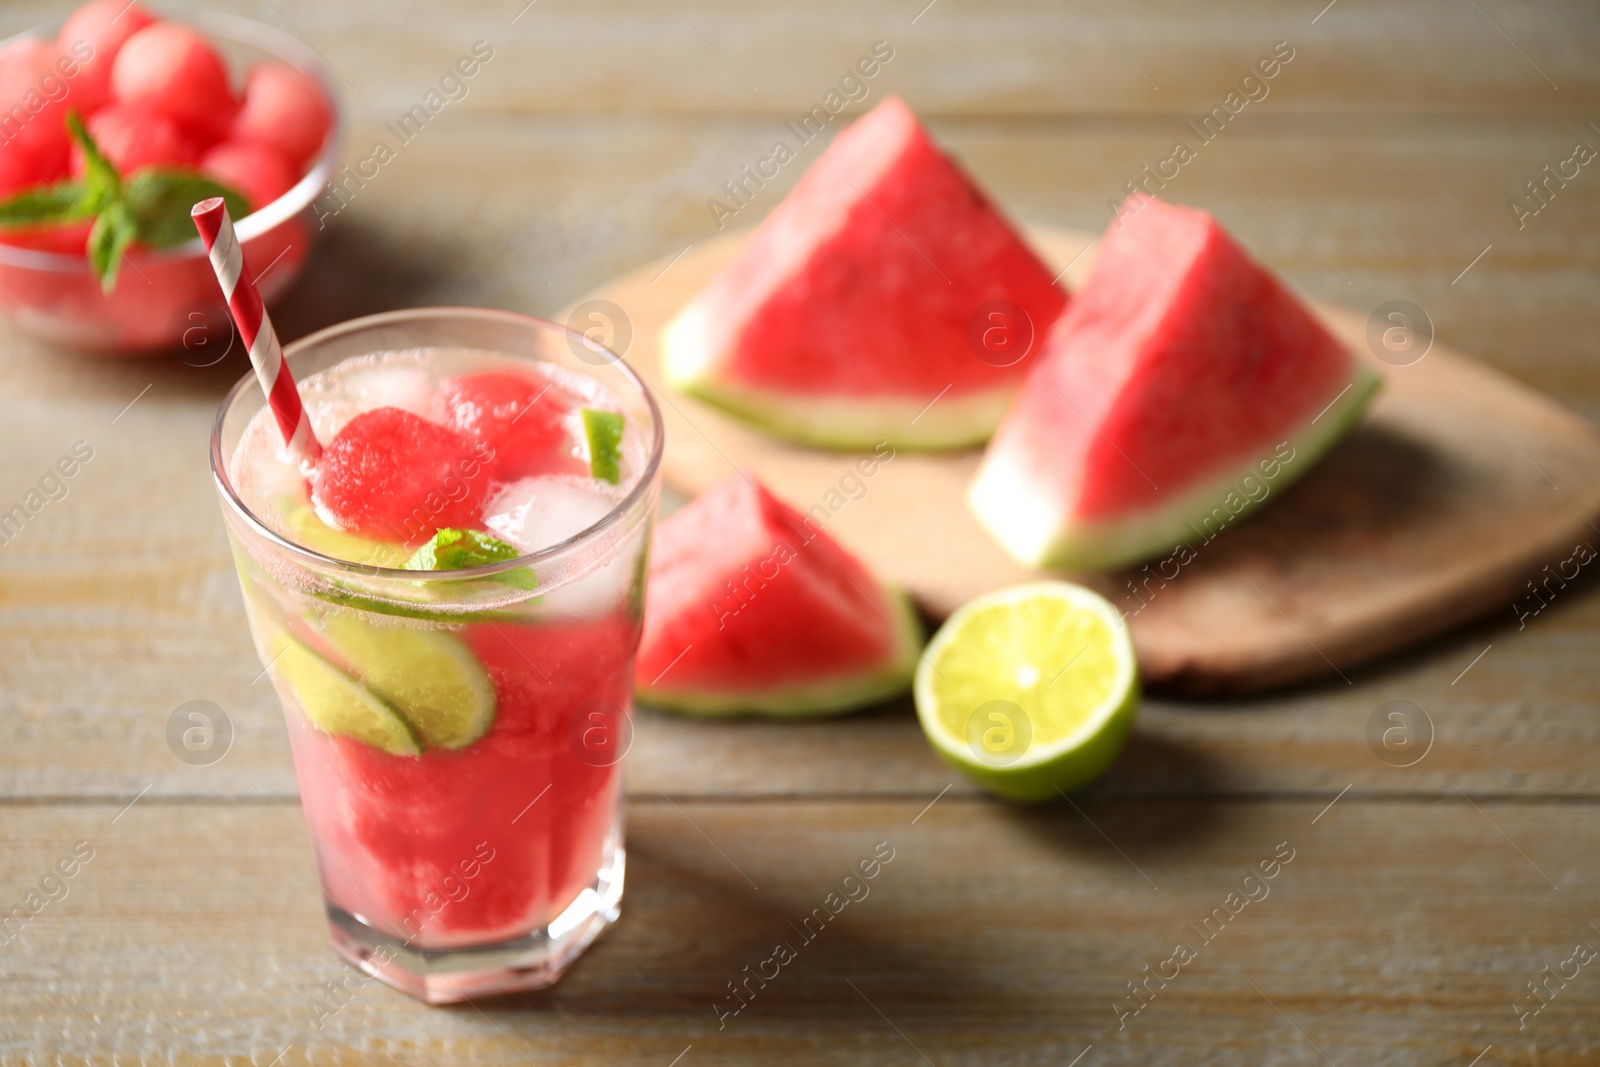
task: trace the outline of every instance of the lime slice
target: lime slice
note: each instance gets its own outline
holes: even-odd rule
[[[1116,610],[1093,591],[1063,582],[1041,582],[1004,589],[975,599],[953,614],[930,642],[915,672],[914,695],[919,718],[929,741],[944,759],[995,793],[1014,800],[1040,801],[1080,788],[1102,773],[1114,760],[1131,729],[1139,698],[1135,658],[1126,626]]]
[[[324,617],[321,634],[365,684],[390,703],[430,745],[459,750],[483,736],[493,722],[496,704],[494,687],[473,654],[453,635],[441,631],[376,625],[354,615],[341,613]]]
[[[372,540],[334,528],[325,523],[309,505],[301,504],[291,509],[286,518],[286,532],[294,542],[324,555],[348,562],[381,567],[401,567],[409,554],[400,544]]]
[[[421,746],[411,727],[389,703],[299,642],[280,635],[278,652],[271,668],[288,688],[294,701],[313,724],[325,732],[353,738],[394,755],[415,756],[420,754]]]
[[[412,554],[398,542],[375,541],[331,527],[324,522],[308,504],[296,503],[289,509],[285,522],[285,533],[296,543],[333,558],[362,565],[405,569]],[[326,586],[306,589],[310,594],[333,604],[402,618],[452,623],[514,619],[519,616],[514,611],[494,610],[466,612],[436,605],[439,595],[433,588],[418,583],[411,601],[384,598],[348,583],[330,579]],[[501,575],[497,580],[501,583],[532,590],[538,583],[531,568],[520,568]]]
[[[582,416],[587,442],[591,477],[617,485],[620,479],[621,444],[624,430],[625,417],[620,413],[588,408],[583,408]]]

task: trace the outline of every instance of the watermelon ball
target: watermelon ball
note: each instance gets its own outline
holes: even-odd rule
[[[87,119],[86,126],[95,143],[120,174],[127,175],[148,166],[188,167],[193,165],[197,154],[195,145],[172,120],[161,114],[141,106],[126,104],[111,104]],[[81,147],[73,145],[71,170],[74,177],[82,178],[86,170],[86,157]]]
[[[473,442],[461,434],[396,407],[380,407],[361,413],[349,421],[326,447],[311,480],[313,499],[321,512],[332,516],[342,528],[370,538],[411,543],[423,543],[441,528],[477,528],[481,526],[482,508],[488,483]]]
[[[72,105],[83,114],[90,114],[111,100],[111,71],[116,54],[130,36],[156,23],[157,19],[140,5],[122,0],[93,0],[81,6],[67,19],[56,40],[58,50],[79,66],[78,73],[70,79]]]
[[[0,196],[8,196],[41,181],[36,156],[14,140],[0,146]]]
[[[6,192],[66,175],[70,138],[64,123],[71,87],[56,64],[59,58],[53,42],[37,38],[22,38],[0,50],[0,116],[0,184]]]
[[[65,176],[65,167],[56,165],[56,153],[40,153],[20,138],[14,138],[0,144],[0,197],[8,196],[28,187]]]
[[[163,114],[177,123],[187,134],[206,146],[220,139],[231,123],[237,107],[230,88],[228,71],[219,53],[195,31],[177,23],[156,23],[130,36],[117,54],[112,69],[112,92],[117,101],[140,105]]]
[[[507,372],[487,372],[443,381],[439,394],[440,418],[446,425],[493,450],[492,473],[496,479],[508,482],[539,474],[564,473],[587,474],[587,466],[573,455],[562,419],[570,406],[548,380]]]
[[[277,199],[293,187],[297,179],[294,171],[278,152],[265,145],[225,141],[209,149],[200,160],[200,170],[208,176],[242,193],[253,211],[259,210]]]
[[[242,105],[234,120],[230,140],[253,142],[274,147],[295,168],[301,168],[321,148],[331,124],[331,108],[321,86],[311,77],[292,65],[275,61],[258,64],[249,72]]]

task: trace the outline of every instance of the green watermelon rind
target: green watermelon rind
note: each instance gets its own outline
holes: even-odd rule
[[[1057,523],[1054,529],[1040,533],[1036,517],[1020,514],[1013,501],[1018,488],[1004,484],[1008,477],[986,461],[968,491],[968,507],[979,523],[1015,561],[1029,568],[1080,571],[1108,571],[1146,560],[1197,538],[1209,540],[1199,525],[1256,467],[1258,456],[1220,472],[1165,504],[1116,521],[1076,524]],[[1271,482],[1272,493],[1258,501],[1245,498],[1245,507],[1230,514],[1229,528],[1310,471],[1327,452],[1359,423],[1368,403],[1381,386],[1382,378],[1366,366],[1358,366],[1348,391],[1312,421],[1286,437],[1296,456]]]
[[[873,395],[790,394],[735,384],[718,378],[718,364],[704,359],[705,341],[698,336],[697,309],[691,306],[663,330],[660,341],[661,367],[665,383],[674,391],[691,396],[772,435],[830,451],[869,449],[885,442],[897,448],[927,451],[974,447],[985,443],[1001,420],[1021,382],[963,395],[914,398]]]
[[[888,618],[897,634],[895,659],[873,672],[849,678],[833,679],[817,685],[779,687],[775,689],[716,692],[700,690],[679,690],[637,682],[636,697],[642,704],[695,717],[714,718],[757,716],[776,718],[810,718],[837,715],[887,701],[909,691],[926,637],[919,618],[907,595],[900,590],[884,588],[889,604]]]

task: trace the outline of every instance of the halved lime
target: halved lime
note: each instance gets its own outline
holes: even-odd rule
[[[411,727],[393,706],[356,680],[294,639],[279,634],[277,653],[271,668],[290,690],[294,701],[311,722],[325,732],[353,738],[395,755],[417,756],[421,751],[421,744]]]
[[[443,631],[374,624],[351,613],[333,613],[323,618],[320,629],[332,648],[371,689],[394,706],[431,746],[460,749],[485,735],[493,721],[496,705],[495,688],[474,656],[456,637]]]
[[[1084,786],[1113,762],[1132,727],[1139,698],[1135,657],[1126,626],[1116,610],[1098,594],[1074,584],[1050,581],[1021,585],[981,596],[956,611],[932,639],[918,665],[913,691],[919,718],[931,745],[951,764],[998,795],[1021,801],[1043,801]]]

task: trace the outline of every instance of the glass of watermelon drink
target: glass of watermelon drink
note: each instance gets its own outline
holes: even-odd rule
[[[324,452],[310,470],[292,462],[253,376],[241,381],[224,401],[212,436],[211,461],[256,647],[284,706],[308,835],[316,855],[334,947],[349,962],[423,1001],[437,1003],[551,984],[618,914],[623,878],[621,759],[629,745],[633,670],[663,434],[655,403],[640,380],[618,358],[558,325],[510,313],[472,309],[421,309],[368,317],[333,327],[288,346],[286,354]]]

